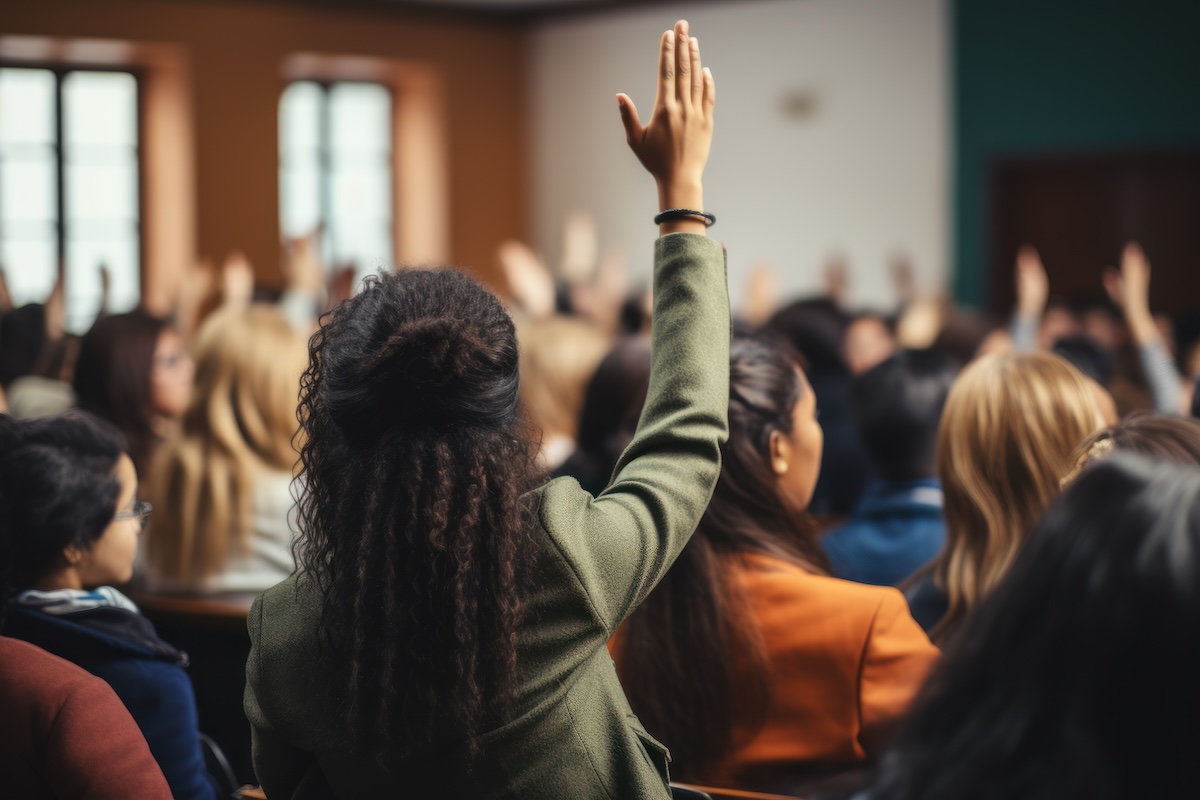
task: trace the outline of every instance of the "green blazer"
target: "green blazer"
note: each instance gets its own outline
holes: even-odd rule
[[[699,522],[720,474],[720,447],[727,435],[730,317],[722,246],[700,235],[674,234],[658,238],[655,248],[653,351],[650,387],[637,434],[616,467],[614,484],[595,499],[571,478],[556,479],[531,493],[539,552],[533,584],[526,597],[527,621],[518,635],[518,684],[515,718],[485,735],[484,756],[470,768],[461,744],[435,748],[417,760],[386,752],[381,756],[351,752],[316,668],[316,637],[322,602],[311,581],[291,578],[269,590],[255,602],[248,621],[251,643],[244,708],[253,728],[253,756],[257,776],[269,798],[507,798],[533,800],[668,798],[668,751],[645,731],[627,703],[605,645],[613,632],[663,577]]]

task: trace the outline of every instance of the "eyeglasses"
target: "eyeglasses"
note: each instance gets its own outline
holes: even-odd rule
[[[153,509],[152,504],[146,501],[138,501],[130,511],[119,512],[115,515],[114,520],[118,521],[122,520],[137,519],[144,528],[146,523],[146,519]]]

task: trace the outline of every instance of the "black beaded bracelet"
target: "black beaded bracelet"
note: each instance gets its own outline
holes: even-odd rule
[[[655,225],[660,225],[665,222],[670,221],[674,221],[686,218],[698,218],[703,220],[706,227],[710,227],[716,222],[716,218],[713,214],[701,211],[688,209],[668,209],[661,212],[654,217],[654,221]]]

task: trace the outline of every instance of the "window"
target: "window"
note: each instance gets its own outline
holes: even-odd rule
[[[140,301],[140,240],[138,79],[129,72],[57,68],[0,67],[0,172],[0,258],[15,303],[41,302],[48,296],[61,266],[65,273],[67,329],[78,333],[88,328],[99,310],[101,299],[100,266],[106,267],[111,277],[110,311],[126,311]]]
[[[387,87],[374,83],[296,81],[286,88],[280,102],[280,206],[282,234],[286,237],[301,237],[321,226],[323,255],[328,265],[354,264],[360,275],[394,263],[392,163],[392,95]]]

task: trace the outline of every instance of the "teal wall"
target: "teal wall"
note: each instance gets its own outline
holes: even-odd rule
[[[953,207],[955,295],[963,304],[986,305],[987,168],[995,155],[1126,149],[1200,144],[1200,0],[956,0],[952,3],[953,109],[955,149]]]

